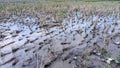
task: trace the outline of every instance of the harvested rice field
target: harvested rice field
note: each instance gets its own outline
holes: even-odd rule
[[[73,1],[68,0],[68,1],[57,0],[51,1],[53,0],[30,1],[29,3],[29,0],[25,1],[13,0],[15,1],[9,0],[1,0],[0,3],[0,68],[120,68],[120,1],[99,1],[95,0],[91,1],[89,0],[81,1],[77,0]]]

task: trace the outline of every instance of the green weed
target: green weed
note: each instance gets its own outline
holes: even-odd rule
[[[110,57],[111,56],[110,53],[109,53],[104,49],[101,50],[101,55]]]
[[[63,14],[65,14],[69,11],[66,9],[62,9],[61,12]]]
[[[120,53],[116,58],[116,60],[120,62]]]

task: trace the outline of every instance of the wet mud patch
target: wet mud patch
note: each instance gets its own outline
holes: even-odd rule
[[[114,16],[106,16],[102,17],[98,15],[95,15],[83,18],[84,16],[85,15],[80,12],[72,12],[69,16],[65,18],[60,22],[49,21],[51,19],[47,19],[44,24],[42,23],[38,23],[38,19],[35,17],[36,18],[27,17],[23,18],[23,20],[21,24],[19,18],[19,16],[16,21],[7,22],[4,24],[5,23],[0,23],[0,33],[1,31],[0,40],[0,64],[1,68],[5,68],[9,67],[14,68],[12,67],[19,68],[23,68],[21,67],[28,68],[36,68],[34,67],[41,68],[105,68],[103,67],[107,66],[110,68],[119,68],[119,60],[120,46],[119,48],[120,42],[119,43],[120,37],[119,31],[120,27],[120,20],[113,15]],[[6,56],[10,56],[10,58],[6,58]],[[15,59],[10,60],[12,59],[11,58],[17,58]],[[15,61],[17,62],[12,62]]]

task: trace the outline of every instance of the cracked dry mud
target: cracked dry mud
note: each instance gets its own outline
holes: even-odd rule
[[[20,23],[19,17],[15,16],[17,20],[15,21],[11,21],[12,18],[5,22],[0,23],[0,68],[104,68],[105,62],[102,62],[100,57],[94,55],[90,55],[90,53],[94,50],[98,51],[98,53],[101,49],[105,48],[109,54],[110,52],[111,57],[115,58],[120,52],[120,19],[115,17],[111,15],[102,17],[98,15],[90,16],[87,18],[82,19],[81,17],[83,16],[81,12],[72,12],[69,17],[65,18],[59,25],[54,22],[53,24],[51,20],[46,22],[48,23],[45,24],[44,28],[41,26],[40,27],[36,24],[32,26],[31,25],[31,29],[26,25]],[[36,17],[32,18],[28,17],[23,18],[23,22],[29,22],[34,23],[39,21]],[[119,68],[120,66],[116,64],[109,64],[108,67],[111,68]],[[50,24],[48,25],[46,25],[46,24]]]

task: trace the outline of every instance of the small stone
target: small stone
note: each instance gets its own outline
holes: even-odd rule
[[[105,62],[105,59],[102,58],[101,61]]]
[[[112,58],[108,58],[108,60],[112,61],[113,59]]]
[[[96,53],[96,55],[100,56],[102,54],[100,53]]]
[[[96,53],[98,51],[94,50],[93,52]]]
[[[120,64],[120,62],[117,60],[115,60],[115,63]]]
[[[110,64],[110,61],[109,60],[105,61],[109,64]]]
[[[74,60],[78,60],[77,59],[76,55],[75,57],[73,57]]]
[[[106,62],[109,64],[110,64],[113,59],[111,58],[107,58]]]
[[[118,46],[120,43],[120,42],[115,42]]]

